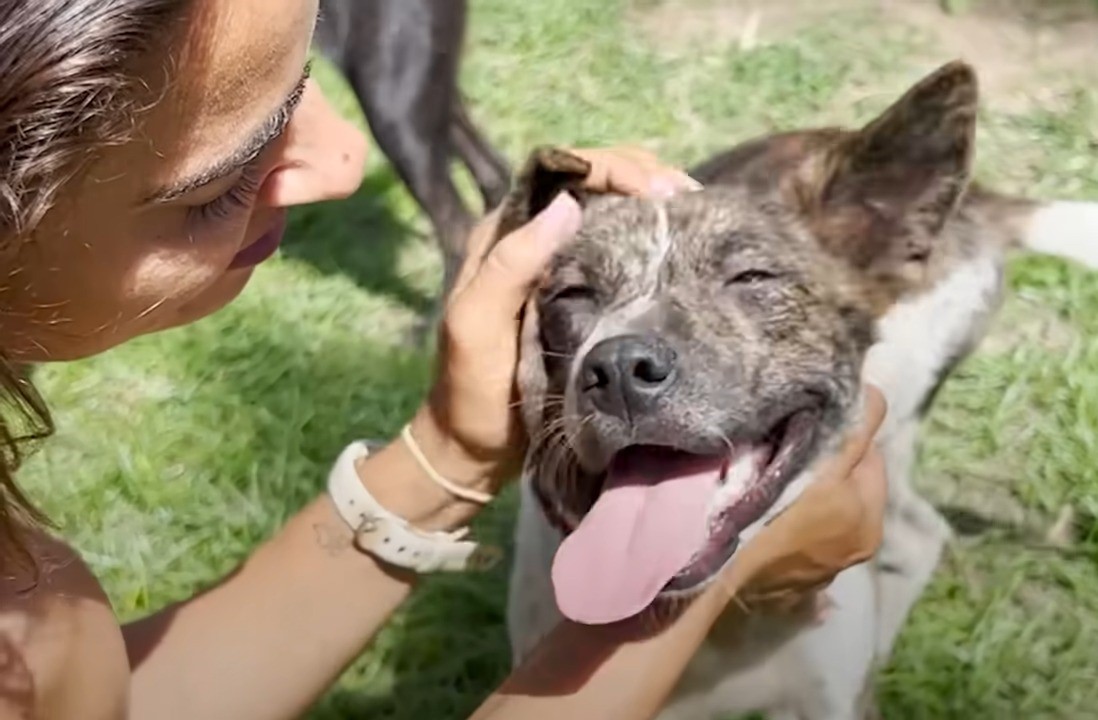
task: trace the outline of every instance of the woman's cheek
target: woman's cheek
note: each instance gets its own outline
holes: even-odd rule
[[[188,249],[174,248],[162,248],[151,251],[134,264],[125,283],[123,296],[132,302],[150,301],[155,302],[183,301],[199,293],[225,274],[225,269],[232,256],[231,252],[206,253],[197,245]]]

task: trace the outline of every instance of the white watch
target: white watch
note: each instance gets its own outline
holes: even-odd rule
[[[384,508],[369,492],[358,475],[355,461],[368,455],[369,449],[366,443],[357,440],[343,450],[329,473],[328,493],[339,514],[355,533],[355,546],[388,564],[422,573],[441,571],[452,572],[489,569],[497,563],[502,555],[500,549],[464,539],[468,534],[468,527],[452,532],[434,532],[421,530]]]

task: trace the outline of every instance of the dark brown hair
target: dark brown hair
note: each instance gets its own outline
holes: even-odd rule
[[[96,149],[127,140],[141,102],[147,102],[149,88],[135,71],[136,65],[180,29],[187,10],[197,0],[4,0],[0,5],[0,258],[19,258],[12,245],[25,242],[55,202],[61,190],[79,174]],[[32,442],[52,434],[53,424],[46,406],[25,372],[12,363],[4,349],[4,308],[0,306],[0,569],[8,574],[13,564],[21,567],[34,566],[23,541],[23,528],[45,519],[14,482],[14,475]],[[0,278],[9,278],[19,267],[0,267]]]

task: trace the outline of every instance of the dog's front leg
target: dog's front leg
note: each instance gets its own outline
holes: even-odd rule
[[[510,580],[507,611],[507,622],[512,654],[512,666],[520,664],[546,634],[563,619],[557,607],[551,581],[552,560],[561,540],[559,533],[548,524],[525,476],[520,482],[520,500],[514,537],[514,556]]]
[[[885,440],[882,446],[889,476],[889,498],[881,547],[876,558],[878,598],[877,659],[880,664],[887,663],[896,639],[903,627],[912,608],[923,592],[938,565],[943,549],[952,534],[948,523],[932,505],[917,494],[912,482],[918,419],[907,421]]]

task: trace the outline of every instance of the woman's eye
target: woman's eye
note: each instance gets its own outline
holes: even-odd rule
[[[257,164],[253,163],[244,167],[238,180],[229,188],[219,196],[201,205],[191,207],[188,211],[189,219],[199,223],[229,219],[237,212],[250,208],[262,183],[260,169]]]
[[[726,285],[748,285],[771,280],[777,279],[777,275],[769,271],[760,269],[749,269],[736,274],[726,281]]]

